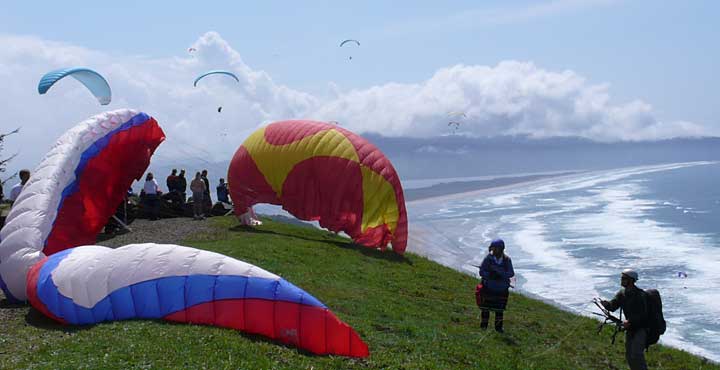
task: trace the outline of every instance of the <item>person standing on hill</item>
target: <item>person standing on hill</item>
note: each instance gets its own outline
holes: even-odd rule
[[[202,172],[202,176],[201,178],[205,185],[204,204],[205,209],[209,211],[212,207],[212,201],[210,193],[210,184],[207,176],[208,172],[205,168]]]
[[[504,332],[503,326],[504,316],[504,311],[506,307],[509,295],[510,278],[514,276],[514,271],[511,259],[504,253],[505,245],[503,239],[497,239],[492,241],[490,247],[491,253],[485,257],[479,268],[479,273],[482,278],[482,283],[483,287],[482,292],[481,315],[481,329],[487,329],[491,311],[495,311],[495,330],[500,333]]]
[[[169,193],[176,191],[177,191],[177,169],[172,169],[171,173],[166,179],[166,185]]]
[[[11,202],[15,202],[20,194],[24,186],[30,178],[30,172],[28,169],[24,169],[18,172],[19,177],[21,182],[13,186],[10,193],[9,199]]]
[[[178,182],[177,169],[172,169],[171,173],[166,179],[166,184],[168,189],[168,193],[167,197],[173,204],[174,208],[179,208],[182,203],[183,203],[182,198],[178,190]]]
[[[623,327],[626,331],[625,338],[625,354],[626,360],[631,370],[646,370],[647,366],[644,354],[648,332],[649,322],[648,306],[646,296],[644,291],[636,286],[635,284],[639,277],[637,273],[631,269],[624,269],[621,274],[621,284],[622,288],[618,291],[613,299],[609,301],[603,300],[600,302],[608,311],[616,311],[619,307],[626,316],[626,320],[623,321]]]
[[[225,182],[224,178],[220,178],[219,180],[219,184],[216,188],[216,190],[218,201],[226,203],[230,203],[230,201],[228,195],[228,188],[226,183]]]
[[[143,187],[143,193],[145,204],[148,208],[149,218],[152,221],[159,219],[160,196],[162,193],[156,181],[152,172],[148,172],[146,176],[146,180]]]
[[[183,203],[185,203],[186,199],[187,184],[187,180],[185,176],[185,170],[181,169],[179,174],[176,180],[176,188],[179,193]]]
[[[204,219],[204,213],[203,209],[204,201],[204,197],[206,190],[205,183],[202,178],[200,172],[197,172],[194,179],[191,181],[190,188],[192,192],[193,196],[193,205],[194,219],[199,220]]]

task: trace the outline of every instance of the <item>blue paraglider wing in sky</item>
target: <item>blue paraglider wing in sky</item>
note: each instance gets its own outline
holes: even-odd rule
[[[197,77],[194,82],[194,86],[196,87],[199,81],[205,77],[210,75],[217,74],[221,74],[229,76],[235,79],[238,83],[240,82],[237,76],[233,73],[228,71],[218,70],[212,70],[214,71],[209,71]]]
[[[101,105],[108,105],[111,101],[111,90],[109,84],[102,75],[90,69],[81,67],[59,69],[49,72],[42,77],[38,85],[38,91],[40,95],[44,94],[58,81],[67,76],[71,76],[80,82],[97,98]]]
[[[359,41],[352,39],[348,39],[341,42],[340,47],[341,47],[348,43],[354,43],[358,46],[360,46],[360,45]]]

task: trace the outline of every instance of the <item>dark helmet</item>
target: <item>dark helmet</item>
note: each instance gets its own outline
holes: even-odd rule
[[[496,239],[491,242],[490,247],[492,249],[497,248],[501,250],[504,250],[505,248],[505,244],[503,240],[501,239]]]

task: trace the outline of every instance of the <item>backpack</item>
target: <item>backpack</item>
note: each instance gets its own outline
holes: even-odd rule
[[[662,303],[660,293],[655,289],[649,289],[645,291],[648,314],[648,330],[646,342],[646,350],[649,346],[657,343],[661,335],[665,333],[666,329],[666,322],[663,315],[662,308]]]
[[[483,292],[483,287],[482,283],[480,283],[476,285],[475,292],[476,303],[478,307],[482,307],[483,303],[483,296],[482,298]]]

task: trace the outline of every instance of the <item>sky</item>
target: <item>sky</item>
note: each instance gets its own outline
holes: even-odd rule
[[[128,107],[145,111],[157,118],[169,138],[158,150],[160,161],[197,156],[212,161],[227,160],[247,135],[263,123],[290,118],[333,120],[356,132],[371,132],[391,136],[431,137],[450,134],[448,111],[465,112],[459,133],[472,136],[527,135],[532,137],[579,136],[599,141],[652,140],[680,136],[720,136],[719,74],[715,70],[720,63],[720,28],[715,25],[720,3],[709,1],[676,2],[592,0],[561,0],[553,1],[478,1],[349,2],[317,1],[294,4],[274,2],[250,3],[206,1],[189,5],[160,1],[87,2],[71,1],[44,3],[41,10],[31,2],[6,2],[0,15],[0,76],[4,81],[2,131],[21,126],[21,134],[8,139],[5,151],[18,154],[13,167],[33,167],[58,136],[78,122],[105,110]],[[36,82],[48,70],[77,65],[89,66],[105,76],[113,89],[113,103],[102,107],[75,81],[61,81],[44,96],[37,95]],[[209,69],[228,69],[239,75],[240,84],[218,78],[192,88],[192,79]],[[337,47],[346,38],[359,39],[361,46]]]

